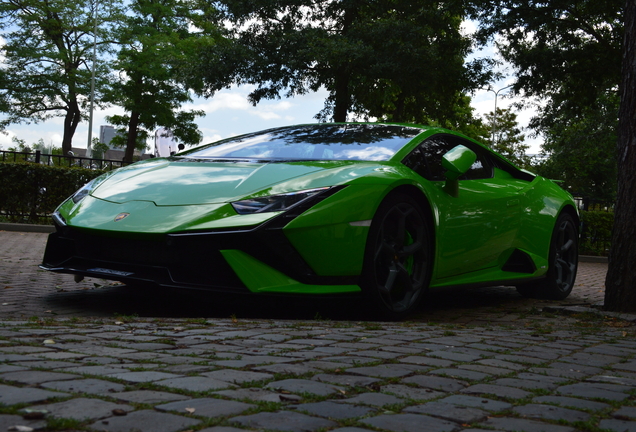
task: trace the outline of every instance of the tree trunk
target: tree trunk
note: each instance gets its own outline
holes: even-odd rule
[[[124,162],[131,163],[133,162],[133,156],[136,145],[138,133],[138,129],[140,113],[136,111],[131,112],[129,124],[128,129],[127,139],[125,151]]]
[[[636,0],[627,0],[625,11],[625,29],[623,53],[621,91],[621,101],[619,115],[617,154],[618,158],[618,188],[611,248],[610,253],[604,304],[606,310],[625,312],[636,312],[636,272],[633,267],[636,262],[636,224],[634,220],[636,216],[636,154]]]
[[[347,114],[350,106],[349,81],[348,72],[343,71],[338,73],[335,79],[335,100],[333,118],[333,122],[347,122]]]
[[[78,125],[81,120],[81,116],[79,106],[76,99],[73,98],[69,103],[69,107],[66,113],[64,121],[64,125],[62,145],[62,154],[67,156],[72,149],[72,140],[75,132]]]

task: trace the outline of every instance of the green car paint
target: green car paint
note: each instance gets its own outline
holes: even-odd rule
[[[388,195],[400,190],[420,203],[432,222],[434,243],[433,262],[429,284],[430,288],[528,280],[547,274],[550,243],[556,218],[563,210],[577,215],[573,198],[553,182],[534,175],[513,175],[514,169],[494,167],[492,177],[480,179],[459,179],[456,193],[449,193],[446,187],[447,179],[454,180],[473,165],[470,154],[462,149],[452,150],[447,155],[452,164],[443,163],[446,171],[461,166],[445,180],[427,180],[402,162],[422,143],[440,134],[460,136],[444,129],[421,127],[421,132],[386,161],[343,160],[279,161],[275,163],[252,161],[203,161],[184,158],[153,159],[107,174],[96,181],[89,195],[77,204],[68,198],[57,210],[64,223],[76,229],[94,232],[105,237],[148,237],[158,241],[166,235],[253,229],[284,215],[282,211],[247,214],[238,214],[232,206],[233,202],[325,187],[342,186],[339,190],[311,207],[282,227],[282,233],[312,271],[319,277],[349,277],[356,281],[362,274],[370,224],[379,206]],[[221,249],[221,256],[251,292],[323,294],[360,292],[358,283],[309,284],[300,282],[243,251],[234,249]],[[516,250],[525,253],[534,265],[532,272],[507,271],[502,268]],[[117,215],[129,214],[117,221]],[[484,147],[470,140],[474,146]]]
[[[221,250],[222,254],[233,269],[251,292],[262,293],[311,294],[334,294],[355,293],[360,291],[360,287],[356,285],[314,285],[302,284],[255,259],[249,255],[239,250]]]

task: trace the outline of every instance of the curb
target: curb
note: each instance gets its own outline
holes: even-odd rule
[[[636,323],[636,314],[604,311],[594,307],[570,306],[547,306],[542,309],[546,312],[559,313],[565,315],[574,315],[582,313],[589,313],[600,316],[600,317],[613,318],[634,323]]]
[[[55,231],[55,227],[51,225],[37,225],[31,224],[9,223],[0,223],[0,231],[24,232],[47,233],[51,233]]]

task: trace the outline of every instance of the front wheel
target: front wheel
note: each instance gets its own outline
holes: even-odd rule
[[[575,222],[572,216],[566,213],[562,213],[557,220],[553,232],[550,246],[549,261],[549,268],[545,279],[529,284],[521,285],[517,287],[518,292],[527,297],[535,297],[556,300],[561,300],[566,298],[572,290],[576,277],[578,266],[578,230]]]
[[[379,207],[372,221],[366,246],[364,266],[361,285],[366,295],[370,298],[384,318],[400,320],[416,308],[427,288],[430,276],[431,250],[431,242],[430,225],[420,206],[416,200],[405,194],[393,194],[386,198]]]

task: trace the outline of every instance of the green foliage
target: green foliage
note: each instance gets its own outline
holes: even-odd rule
[[[119,127],[120,135],[113,139],[113,145],[126,147],[124,160],[131,162],[134,148],[143,148],[152,131],[158,127],[169,128],[176,140],[188,144],[200,143],[201,135],[193,120],[205,113],[198,111],[179,111],[180,107],[191,100],[190,88],[198,86],[192,75],[182,74],[185,63],[191,63],[203,46],[213,45],[216,39],[201,30],[209,30],[209,34],[214,34],[213,28],[195,11],[203,4],[193,0],[134,0],[131,5],[130,13],[126,18],[118,37],[122,44],[115,66],[124,78],[113,84],[107,100],[123,107],[127,114],[110,116],[108,120],[114,125]]]
[[[476,1],[475,17],[480,21],[480,37],[483,42],[499,34],[496,44],[503,58],[516,68],[516,79],[513,89],[516,93],[523,93],[525,98],[536,97],[548,102],[539,106],[539,116],[533,120],[532,126],[546,128],[558,122],[561,116],[580,113],[585,107],[592,106],[600,96],[611,90],[615,92],[620,79],[623,32],[623,0],[562,0],[540,1],[501,0],[496,2]]]
[[[94,178],[105,172],[101,170],[93,170],[75,167],[70,168],[29,163],[0,163],[0,182],[2,186],[0,190],[0,213],[11,222],[49,223],[48,215],[52,213],[58,205],[83,185]]]
[[[518,166],[525,168],[530,168],[531,164],[531,158],[526,155],[526,150],[530,147],[524,141],[525,137],[522,133],[517,122],[517,115],[509,109],[496,108],[496,117],[492,111],[485,115],[486,121],[486,128],[488,132],[488,137],[485,141],[491,148],[499,153]]]
[[[542,146],[543,150],[549,157],[537,169],[538,173],[547,177],[562,180],[566,189],[575,195],[584,198],[586,209],[590,201],[611,203],[615,201],[617,187],[616,132],[618,120],[618,96],[612,92],[600,98],[592,107],[584,109],[580,115],[564,116],[561,120],[545,131],[545,142]]]
[[[3,31],[1,35],[5,42],[0,49],[3,60],[3,68],[0,77],[0,108],[7,116],[0,126],[20,122],[39,122],[54,117],[64,117],[64,133],[62,145],[65,153],[71,150],[71,141],[78,124],[82,119],[82,111],[90,91],[91,72],[89,59],[94,41],[93,32],[95,25],[93,8],[96,2],[89,0],[15,0],[0,2],[0,27]],[[103,38],[98,43],[100,51],[109,46],[110,40],[108,36],[110,28],[107,23],[117,16],[119,0],[100,0],[100,26]],[[102,61],[96,71],[96,90],[98,96],[105,83],[106,63]]]
[[[358,0],[338,1],[226,0],[228,18],[234,25],[235,33],[232,43],[219,46],[202,56],[206,73],[207,89],[217,89],[226,84],[229,73],[238,84],[253,84],[257,87],[249,96],[254,105],[261,100],[304,94],[325,87],[329,93],[323,111],[316,116],[321,120],[345,121],[350,113],[357,118],[379,118],[399,122],[411,121],[424,122],[431,120],[443,122],[452,117],[454,107],[462,98],[465,91],[478,87],[489,77],[485,67],[488,61],[476,61],[467,66],[464,61],[471,48],[471,41],[459,31],[464,11],[461,2],[423,3],[404,0],[384,0],[373,2]],[[218,66],[220,58],[233,67],[224,75]]]
[[[614,220],[614,213],[606,211],[580,211],[582,226],[580,248],[579,253],[583,255],[607,256],[610,248],[612,231]]]

